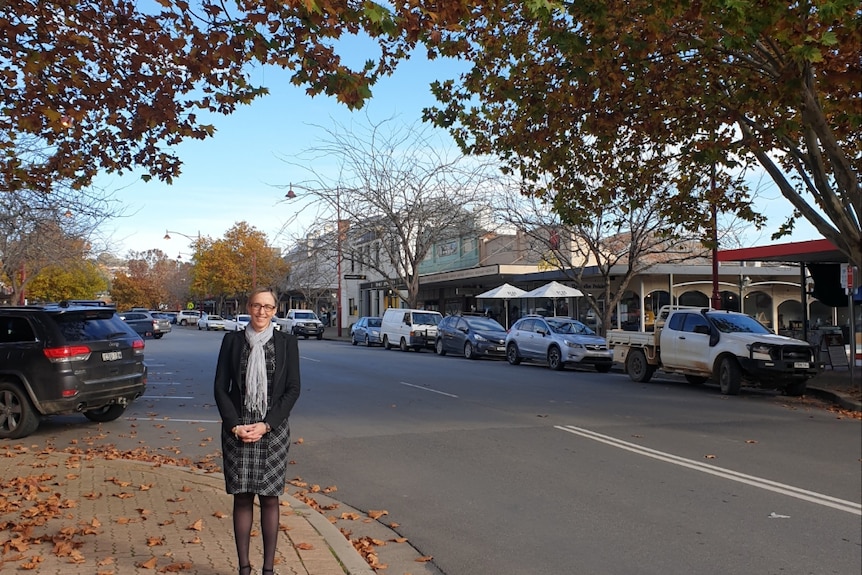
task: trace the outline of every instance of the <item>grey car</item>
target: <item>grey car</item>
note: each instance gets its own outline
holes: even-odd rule
[[[120,318],[142,337],[151,337],[159,339],[172,330],[170,320],[162,317],[156,317],[148,311],[139,311],[128,311],[119,313]]]
[[[369,347],[373,345],[382,345],[381,330],[380,332],[382,318],[371,316],[363,316],[351,328],[351,341],[352,345],[356,345],[362,343]]]
[[[612,368],[613,352],[609,349],[605,338],[598,336],[588,326],[574,319],[557,317],[528,316],[520,319],[512,326],[506,338],[506,357],[510,364],[517,365],[523,360],[546,362],[548,367],[554,370],[562,370],[567,365],[593,365],[598,372],[606,373]]]

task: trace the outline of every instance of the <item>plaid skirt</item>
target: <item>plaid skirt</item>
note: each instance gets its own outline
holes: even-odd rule
[[[223,458],[223,468],[226,490],[229,494],[250,493],[267,496],[278,496],[284,493],[285,488],[290,440],[289,424],[285,421],[282,425],[273,428],[258,441],[251,443],[244,443],[223,426],[221,435]],[[243,423],[253,423],[260,420],[259,418],[247,420],[244,416]]]

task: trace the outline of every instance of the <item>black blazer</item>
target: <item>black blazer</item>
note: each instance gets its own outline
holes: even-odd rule
[[[244,382],[240,382],[240,362],[242,349],[245,342],[245,331],[227,333],[223,339],[217,362],[214,387],[214,395],[221,417],[223,427],[229,430],[240,424],[244,397]],[[271,407],[262,420],[274,429],[286,421],[300,394],[300,377],[298,343],[297,337],[274,330],[273,335],[276,353],[276,370],[274,376]]]

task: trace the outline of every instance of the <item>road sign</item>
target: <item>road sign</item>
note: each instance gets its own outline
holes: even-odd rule
[[[366,275],[364,274],[344,274],[344,279],[349,280],[364,280],[366,279]]]

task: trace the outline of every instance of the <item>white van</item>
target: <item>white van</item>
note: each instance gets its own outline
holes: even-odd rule
[[[440,312],[426,310],[397,308],[389,308],[384,312],[381,324],[381,334],[383,347],[388,350],[397,345],[403,352],[410,348],[419,351],[424,348],[433,349],[437,332],[437,326],[442,319]]]

